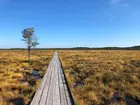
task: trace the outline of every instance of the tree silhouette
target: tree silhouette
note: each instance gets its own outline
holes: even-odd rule
[[[34,32],[35,32],[34,28],[27,28],[23,30],[22,33],[22,37],[23,37],[22,41],[23,41],[27,44],[28,54],[28,61],[30,61],[31,52],[31,48],[34,47],[36,47],[38,44],[39,46],[38,39],[35,35]]]

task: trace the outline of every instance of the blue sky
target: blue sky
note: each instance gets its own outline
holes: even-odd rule
[[[26,47],[26,45],[21,41],[22,37],[21,32],[24,28],[33,27],[36,29],[35,35],[38,36],[40,43],[39,47],[72,47],[83,46],[92,47],[115,46],[131,46],[140,44],[140,0],[0,0],[0,48]]]

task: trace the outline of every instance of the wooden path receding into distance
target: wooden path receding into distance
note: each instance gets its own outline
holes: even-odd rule
[[[57,52],[55,52],[53,57],[48,67],[48,69],[46,73],[43,78],[41,85],[38,89],[30,105],[75,105],[73,99],[73,98],[66,79],[65,74],[61,65],[61,61],[60,60]]]

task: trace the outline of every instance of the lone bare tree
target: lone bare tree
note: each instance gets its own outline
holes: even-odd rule
[[[32,47],[36,47],[38,44],[39,46],[38,39],[35,35],[34,32],[35,32],[34,28],[27,28],[23,30],[22,33],[22,37],[23,37],[22,41],[23,41],[27,44],[28,54],[28,60],[30,63],[31,49]]]

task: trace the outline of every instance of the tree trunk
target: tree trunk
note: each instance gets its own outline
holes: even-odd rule
[[[28,46],[28,61],[30,62],[31,50],[30,46],[29,48]]]

